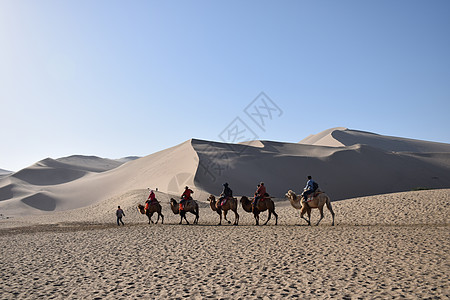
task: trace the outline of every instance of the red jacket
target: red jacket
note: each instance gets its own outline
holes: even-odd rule
[[[147,200],[150,199],[151,203],[152,202],[154,201],[156,197],[154,193],[152,192],[154,191],[152,191],[149,196]]]
[[[186,189],[182,195],[181,196],[182,199],[186,199],[187,200],[192,196],[190,195],[194,192],[190,189]]]
[[[260,185],[260,186],[256,192],[257,196],[261,197],[265,197],[264,196],[266,193],[266,189],[264,185]]]

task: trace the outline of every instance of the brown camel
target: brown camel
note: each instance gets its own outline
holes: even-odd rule
[[[272,213],[275,216],[276,220],[275,225],[277,225],[278,217],[278,216],[275,212],[275,206],[273,200],[269,198],[264,198],[264,200],[259,200],[257,206],[254,211],[253,209],[252,211],[252,202],[246,196],[242,196],[241,200],[240,201],[242,205],[243,208],[246,212],[253,213],[256,221],[256,225],[259,225],[259,216],[260,212],[262,212],[266,210],[268,210],[268,217],[266,221],[263,225],[266,225],[271,218]]]
[[[302,196],[297,196],[291,189],[286,193],[286,197],[290,200],[291,205],[296,209],[300,209],[300,217],[307,221],[309,226],[311,224],[310,220],[311,216],[311,209],[318,208],[321,214],[320,218],[316,224],[317,227],[324,216],[323,211],[323,207],[325,203],[332,216],[332,226],[334,226],[334,219],[335,215],[332,208],[331,201],[328,195],[318,189],[315,194],[316,194],[310,202],[304,203],[302,200]],[[304,215],[306,212],[308,215],[308,219],[305,218]]]
[[[188,220],[186,218],[186,212],[189,212],[195,215],[196,217],[193,222],[194,224],[198,224],[199,214],[199,209],[198,205],[196,201],[191,199],[186,201],[185,206],[184,204],[184,209],[180,211],[179,208],[179,204],[175,199],[171,198],[170,201],[171,208],[174,214],[180,214],[181,218],[179,224],[182,224],[183,217],[188,225],[189,224]]]
[[[229,223],[227,224],[231,224],[231,221],[227,220],[227,214],[228,210],[232,210],[234,212],[235,216],[235,220],[233,225],[238,225],[239,218],[239,214],[237,212],[238,202],[236,198],[229,198],[222,206],[218,206],[220,201],[216,201],[216,200],[214,195],[210,195],[208,199],[209,199],[211,209],[219,214],[220,218],[220,221],[218,225],[221,225],[222,217],[222,211],[223,213],[224,219]]]
[[[149,224],[151,223],[157,224],[159,220],[160,216],[162,225],[164,221],[164,217],[162,213],[162,208],[159,202],[155,202],[149,205],[149,209],[145,210],[145,208],[143,205],[139,204],[138,203],[138,208],[141,214],[146,214],[149,220]],[[151,220],[152,217],[155,212],[158,214],[158,217],[155,223]]]

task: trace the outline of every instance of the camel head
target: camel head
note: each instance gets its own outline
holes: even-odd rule
[[[215,196],[211,194],[208,199],[210,203],[215,203],[216,201]]]
[[[139,211],[140,211],[141,214],[145,214],[145,209],[143,205],[139,204],[138,203],[138,207],[137,205]]]
[[[172,205],[176,205],[177,203],[177,202],[174,198],[170,198],[170,204]]]
[[[289,190],[285,195],[288,199],[293,201],[297,201],[297,197],[295,193],[291,190]]]
[[[292,190],[289,190],[286,194],[285,196],[289,199],[291,206],[292,206],[297,209],[301,209],[302,205],[301,200],[300,202],[301,198],[302,197],[298,197]]]

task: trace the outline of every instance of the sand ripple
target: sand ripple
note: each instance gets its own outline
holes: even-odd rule
[[[2,247],[1,298],[129,298],[214,299],[221,298],[225,299],[324,298],[406,298],[449,297],[449,249],[450,233],[448,226],[340,226],[336,227],[276,226],[257,227],[249,226],[234,227],[166,225],[162,226],[134,225],[122,227],[95,228],[79,228],[75,225],[46,232],[3,234],[1,238]]]

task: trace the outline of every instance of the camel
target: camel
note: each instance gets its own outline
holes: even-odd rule
[[[164,217],[162,213],[162,208],[158,201],[149,205],[149,209],[147,211],[143,205],[139,204],[138,203],[138,208],[141,214],[146,214],[149,220],[149,224],[151,223],[157,224],[159,220],[160,216],[162,225],[164,221]],[[158,217],[155,223],[151,220],[152,216],[155,212],[158,214]]]
[[[198,205],[196,201],[191,199],[187,201],[186,201],[183,211],[182,209],[180,213],[179,207],[179,204],[175,199],[171,198],[170,201],[171,208],[174,214],[180,214],[181,218],[179,224],[182,224],[183,217],[188,225],[190,224],[186,218],[186,212],[189,212],[195,215],[196,217],[193,222],[194,224],[198,224],[199,214],[199,209]]]
[[[331,213],[332,217],[332,226],[334,226],[334,222],[335,214],[332,208],[331,201],[328,195],[318,189],[315,193],[319,192],[315,197],[314,195],[313,200],[306,203],[302,202],[302,196],[297,196],[291,189],[286,193],[286,197],[290,200],[291,205],[296,209],[300,209],[300,217],[307,221],[308,225],[311,225],[310,219],[311,217],[311,209],[318,208],[321,214],[320,218],[316,224],[317,227],[324,216],[323,211],[323,207],[326,203],[328,209]],[[304,215],[306,212],[308,215],[308,219],[305,218]]]
[[[262,212],[266,210],[268,210],[268,217],[266,221],[263,225],[266,225],[271,218],[272,213],[276,218],[275,225],[277,225],[278,217],[278,216],[275,212],[275,206],[273,200],[269,198],[264,198],[264,200],[259,200],[256,208],[254,211],[252,209],[252,202],[246,196],[242,196],[241,200],[240,201],[244,210],[247,212],[251,213],[253,212],[254,216],[256,223],[255,225],[259,225],[259,216],[260,212]]]
[[[211,209],[219,214],[220,218],[220,221],[218,225],[221,225],[222,217],[222,212],[223,210],[223,215],[225,220],[231,225],[231,221],[227,220],[227,214],[228,210],[232,210],[234,212],[235,216],[235,220],[233,225],[238,225],[239,218],[239,214],[237,212],[238,203],[236,198],[231,198],[227,200],[225,204],[220,207],[218,207],[219,201],[216,201],[215,197],[214,195],[210,195],[208,199],[209,199]]]

